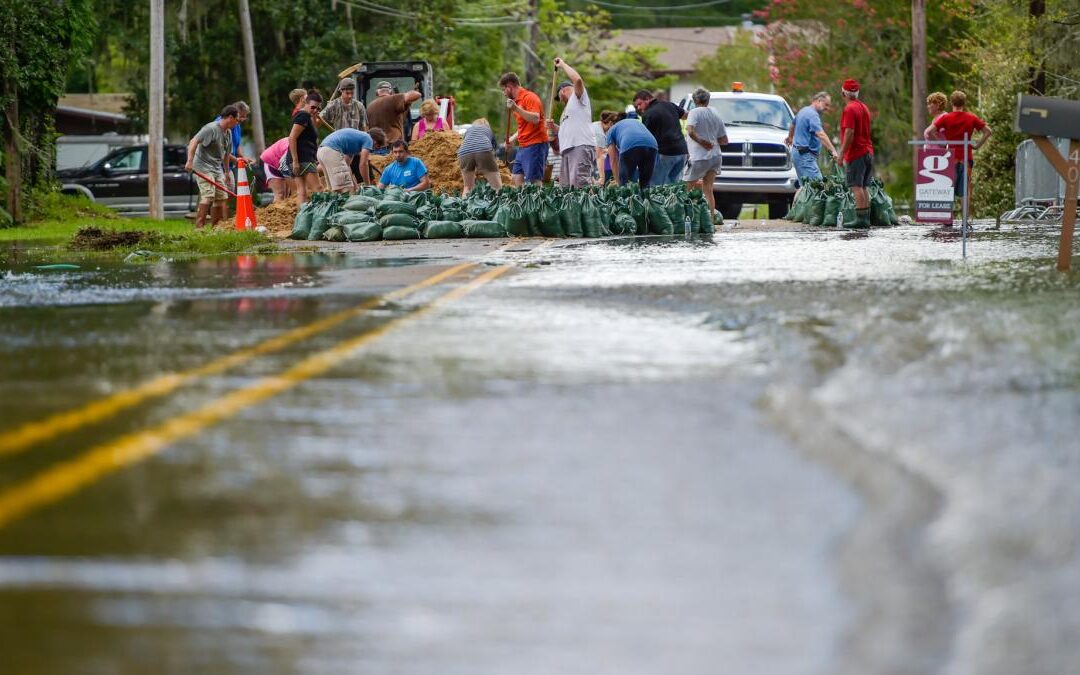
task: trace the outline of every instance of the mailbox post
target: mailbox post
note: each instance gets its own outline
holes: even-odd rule
[[[1031,135],[1036,144],[1066,183],[1062,228],[1057,265],[1058,271],[1070,271],[1071,265],[1073,234],[1077,215],[1077,200],[1080,189],[1080,102],[1056,98],[1018,95],[1016,130]],[[1049,136],[1070,139],[1068,154],[1065,158],[1050,140]]]

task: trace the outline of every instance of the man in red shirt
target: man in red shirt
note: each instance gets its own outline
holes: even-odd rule
[[[935,132],[948,141],[963,141],[965,136],[973,140],[975,130],[980,132],[979,141],[967,149],[967,163],[964,162],[965,149],[963,145],[950,146],[956,168],[955,195],[966,201],[969,214],[971,194],[968,184],[973,161],[972,154],[988,140],[992,132],[989,126],[981,119],[975,115],[966,111],[966,93],[958,90],[953,92],[950,98],[952,111],[936,118],[926,131],[925,136]]]
[[[860,86],[855,79],[846,79],[842,87],[842,94],[847,102],[842,114],[840,128],[842,141],[839,153],[846,170],[846,183],[854,195],[856,210],[855,227],[870,227],[870,202],[867,188],[873,175],[873,147],[871,139],[871,118],[868,108],[859,100]]]
[[[499,84],[507,98],[506,106],[509,111],[514,113],[517,129],[516,139],[519,147],[511,167],[512,184],[518,188],[526,182],[542,184],[547,161],[548,145],[548,135],[543,124],[543,110],[542,103],[538,95],[522,87],[516,73],[508,72],[500,78]]]

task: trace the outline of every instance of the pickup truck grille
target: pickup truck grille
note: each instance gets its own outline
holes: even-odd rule
[[[746,170],[764,170],[768,171],[783,170],[789,166],[790,158],[787,147],[782,144],[746,142],[742,143],[730,143],[721,147],[723,168]]]

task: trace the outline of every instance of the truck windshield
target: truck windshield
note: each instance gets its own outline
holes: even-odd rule
[[[787,130],[792,122],[792,116],[786,105],[781,101],[765,99],[714,98],[710,101],[710,105],[719,115],[726,125],[756,125],[769,126]]]

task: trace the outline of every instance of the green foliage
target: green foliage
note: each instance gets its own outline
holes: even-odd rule
[[[91,218],[104,219],[119,219],[117,213],[109,208],[91,201],[84,195],[69,195],[60,193],[55,185],[44,185],[33,189],[28,196],[26,212],[26,221],[30,223],[45,221],[61,221],[73,219]]]
[[[0,50],[0,72],[3,80],[0,90],[0,109],[5,109],[15,100],[18,106],[18,118],[13,125],[3,116],[4,141],[13,140],[19,150],[23,183],[7,187],[24,193],[28,188],[45,183],[51,175],[54,152],[54,132],[52,112],[63,90],[70,62],[79,60],[90,49],[95,23],[92,0],[53,0],[46,2],[31,0],[7,0],[0,22],[0,43],[6,46]]]
[[[981,7],[974,29],[959,43],[959,50],[971,67],[958,73],[968,93],[978,92],[979,111],[993,131],[991,138],[976,155],[974,175],[973,208],[978,216],[993,217],[1014,207],[1015,155],[1017,145],[1027,137],[1013,130],[1017,94],[1029,92],[1033,72],[1042,67],[1047,72],[1047,95],[1075,98],[1080,94],[1080,63],[1074,57],[1080,49],[1080,3],[1075,0],[1049,0],[1044,17],[1038,19],[1028,16],[1028,6],[1002,2],[987,3]]]
[[[745,30],[736,31],[733,44],[719,46],[715,53],[699,60],[696,66],[697,76],[704,86],[712,91],[725,90],[735,81],[742,81],[748,91],[768,91],[770,83],[767,52],[754,42],[753,32]]]
[[[615,0],[610,4],[618,4],[618,9],[605,5],[601,7],[611,13],[611,25],[617,28],[695,27],[706,26],[731,25],[739,22],[744,14],[759,10],[768,4],[767,0],[731,0],[702,8],[696,0],[675,0],[665,3],[654,0]],[[566,3],[569,9],[586,10],[593,4],[590,0],[572,0]],[[649,9],[666,4],[670,6],[662,10]],[[686,9],[681,9],[680,5],[693,5]]]

